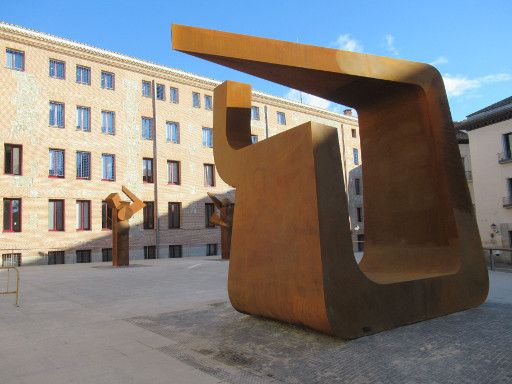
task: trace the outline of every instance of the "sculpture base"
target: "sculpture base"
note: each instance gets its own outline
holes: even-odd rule
[[[128,220],[124,220],[120,221],[114,218],[113,223],[113,238],[112,261],[112,265],[115,267],[122,267],[129,266],[129,239],[130,225]]]

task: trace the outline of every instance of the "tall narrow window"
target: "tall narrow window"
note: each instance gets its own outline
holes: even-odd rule
[[[166,125],[166,138],[167,142],[178,143],[180,142],[180,137],[179,124],[175,122],[167,122]]]
[[[102,201],[102,230],[111,230],[112,228],[112,210],[105,201]]]
[[[205,186],[211,186],[211,187],[215,186],[215,174],[214,176],[215,170],[215,166],[212,164],[204,164],[204,180]]]
[[[64,231],[64,200],[49,200],[48,223],[48,229],[51,231]]]
[[[102,154],[102,178],[103,180],[114,181],[115,179],[115,155],[111,154]]]
[[[211,95],[204,95],[205,109],[208,110],[212,110],[213,106],[212,97]]]
[[[179,93],[178,88],[172,87],[170,87],[170,102],[173,103],[179,103]]]
[[[180,228],[180,224],[181,220],[180,218],[181,214],[181,203],[177,202],[169,202],[168,205],[168,227],[169,229],[176,228]]]
[[[161,84],[157,84],[156,87],[156,96],[157,100],[161,100],[164,101],[165,99],[165,85]]]
[[[180,183],[180,162],[178,161],[169,160],[167,163],[168,167],[168,183],[170,184],[179,185]]]
[[[207,244],[206,251],[206,256],[216,256],[218,253],[218,245],[216,244]]]
[[[286,125],[286,117],[284,112],[277,112],[277,120],[278,124],[282,125]]]
[[[55,102],[50,102],[49,105],[49,125],[52,127],[57,127],[61,128],[64,127],[65,123],[64,110],[64,105],[63,103]]]
[[[210,220],[212,216],[215,212],[215,207],[213,203],[205,203],[205,227],[209,228],[214,227],[215,227],[215,224],[211,223]]]
[[[256,135],[251,135],[251,143],[254,144],[258,142],[258,136]]]
[[[153,137],[153,131],[152,133],[153,127],[153,122],[152,118],[142,117],[142,124],[141,122],[142,128],[142,138],[147,140],[151,140]]]
[[[16,50],[11,49],[7,48],[9,49],[6,49],[6,64],[7,68],[8,68],[20,71],[24,71],[24,52]]]
[[[112,260],[112,248],[102,248],[102,262],[111,262]]]
[[[91,170],[90,166],[91,162],[91,152],[77,151],[76,154],[76,179],[90,179],[91,175]]]
[[[112,111],[102,111],[102,133],[112,135],[116,134],[115,133],[115,113]]]
[[[91,250],[77,250],[76,253],[76,263],[91,263]]]
[[[182,258],[182,245],[169,245],[169,258]]]
[[[21,232],[21,199],[17,198],[3,198],[3,232]]]
[[[149,183],[153,183],[153,159],[151,158],[143,158],[143,182]]]
[[[357,138],[357,133],[356,129],[351,129],[351,134],[353,138]]]
[[[22,146],[20,145],[8,144],[4,144],[4,170],[5,174],[16,175],[22,175]]]
[[[76,109],[76,128],[79,130],[90,132],[90,108],[81,106],[77,106]]]
[[[260,114],[259,107],[255,106],[252,106],[251,109],[251,119],[254,120],[260,120]]]
[[[360,252],[364,252],[364,234],[358,234],[357,237],[357,251]]]
[[[76,83],[87,85],[90,85],[90,78],[91,80],[90,71],[91,71],[89,67],[88,67],[77,65],[76,68]]]
[[[357,148],[353,148],[353,159],[354,165],[359,165],[359,152]]]
[[[146,201],[144,202],[145,206],[143,209],[143,228],[146,229],[154,229],[154,202],[150,201]]]
[[[504,160],[510,160],[512,157],[512,133],[505,133],[507,134],[503,134],[503,142],[504,152],[502,158]]]
[[[145,97],[151,97],[151,82],[149,81],[144,81],[143,79],[142,84],[142,96]]]
[[[212,128],[202,128],[202,145],[205,147],[213,148],[213,132]]]
[[[101,75],[101,87],[105,89],[109,89],[113,90],[115,86],[115,77],[114,73],[107,72],[102,70]]]
[[[357,218],[357,222],[361,222],[360,223],[364,220],[363,219],[362,207],[358,207],[356,208]]]
[[[90,211],[91,203],[89,200],[76,200],[76,230],[91,230],[91,209]]]
[[[192,103],[193,107],[198,108],[200,108],[201,105],[200,100],[200,94],[196,92],[192,92]]]
[[[156,248],[153,244],[153,246],[144,246],[144,259],[156,259]]]
[[[49,61],[49,76],[53,78],[62,79],[66,78],[65,77],[65,62],[57,60],[51,59]]]
[[[64,154],[64,150],[60,149],[49,149],[49,177],[64,178],[65,166],[64,160],[65,158]]]
[[[354,185],[355,193],[356,195],[360,195],[361,193],[360,179],[359,178],[355,178],[354,181]]]

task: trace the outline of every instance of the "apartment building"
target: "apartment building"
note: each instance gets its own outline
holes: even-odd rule
[[[130,258],[135,259],[214,255],[220,253],[220,228],[209,225],[209,217],[215,210],[205,193],[210,192],[235,201],[235,191],[218,176],[214,165],[212,122],[213,90],[220,82],[211,79],[8,24],[0,23],[0,61],[6,64],[0,67],[0,132],[1,136],[0,179],[2,228],[0,243],[3,263],[45,264],[111,261],[111,213],[104,203],[105,196],[126,186],[146,203],[146,207],[131,219]],[[362,247],[364,236],[362,193],[361,158],[357,120],[350,112],[339,114],[254,91],[251,118],[253,144],[308,121],[314,121],[338,128],[344,175],[349,203],[355,250]]]
[[[468,115],[466,119],[456,124],[456,128],[463,133],[467,134],[469,141],[469,153],[471,157],[470,165],[471,169],[475,210],[478,225],[484,248],[512,248],[512,96]],[[508,262],[512,262],[511,252],[501,251],[497,260]]]

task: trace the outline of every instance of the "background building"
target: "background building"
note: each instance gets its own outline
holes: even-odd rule
[[[147,203],[147,207],[132,218],[130,238],[131,259],[211,255],[220,253],[220,229],[208,225],[208,215],[214,211],[205,192],[212,192],[234,198],[234,191],[217,176],[212,149],[212,97],[217,81],[0,22],[0,60],[6,64],[0,67],[0,112],[1,158],[0,191],[3,202],[0,213],[3,219],[0,247],[4,262],[20,262],[24,264],[103,261],[111,259],[110,213],[102,201],[110,192],[121,192],[121,186],[125,185]],[[349,201],[354,240],[363,240],[363,224],[361,158],[357,120],[349,111],[342,115],[258,92],[253,92],[252,131],[254,143],[310,120],[338,128],[344,175]]]

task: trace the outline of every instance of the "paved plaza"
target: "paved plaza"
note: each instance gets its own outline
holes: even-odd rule
[[[25,267],[21,268],[21,289],[20,306],[16,309],[13,296],[0,296],[0,384],[39,383],[375,383],[512,383],[512,272],[490,272],[491,289],[487,302],[478,308],[347,342],[295,327],[237,313],[228,303],[226,284],[228,263],[212,258],[173,259],[138,261],[129,268],[112,269],[107,263]],[[0,271],[0,284],[5,285],[5,271]]]

